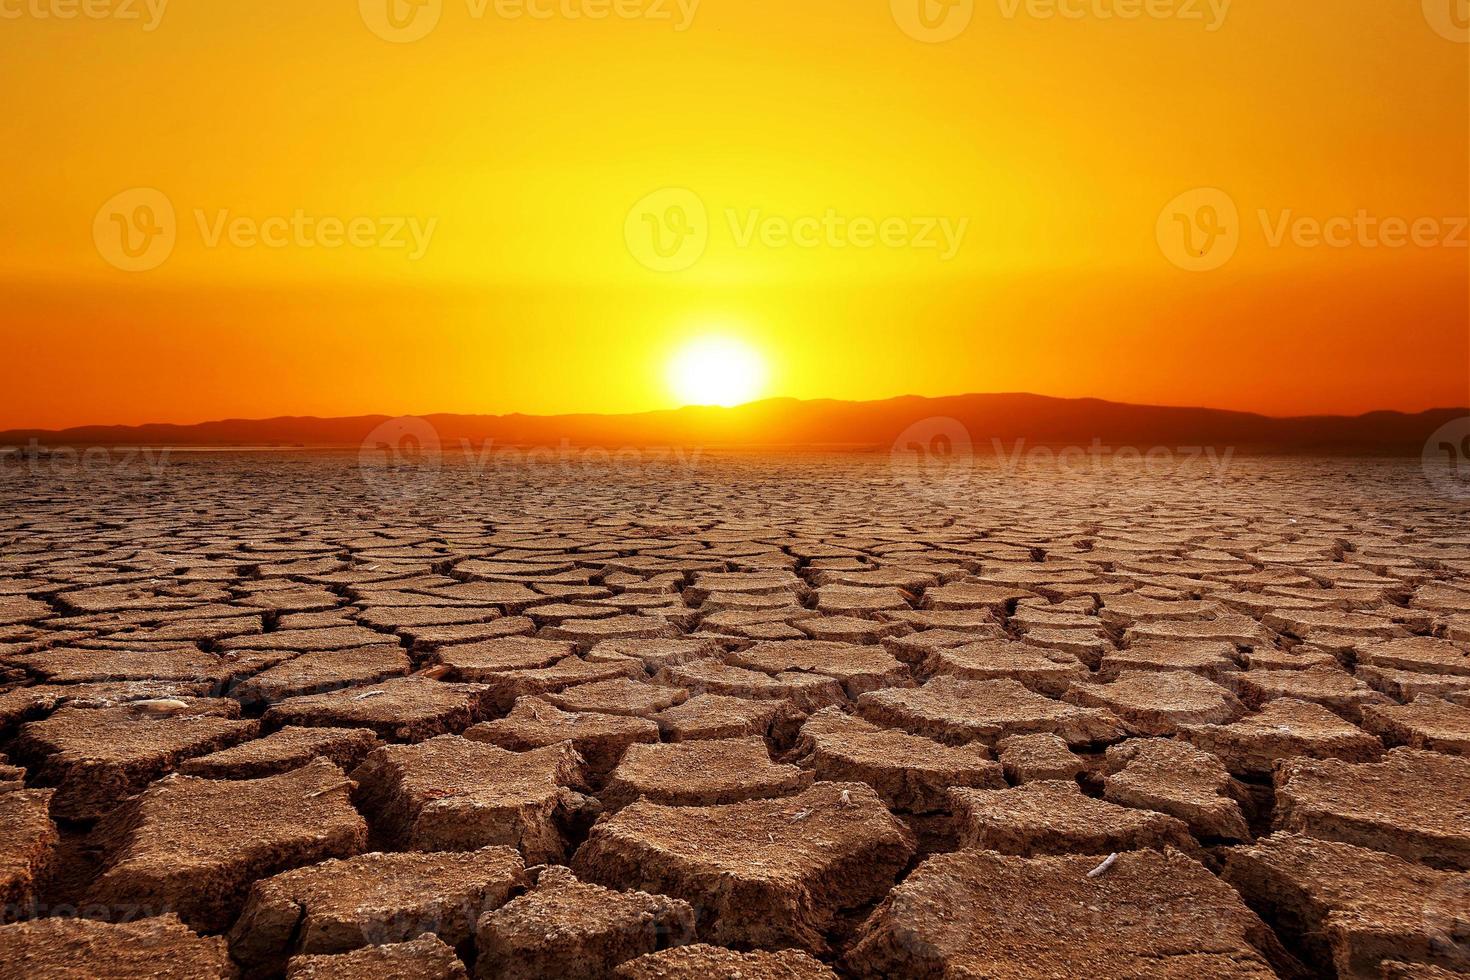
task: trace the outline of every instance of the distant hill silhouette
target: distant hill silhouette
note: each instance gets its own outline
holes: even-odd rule
[[[934,419],[954,419],[964,427],[977,452],[990,452],[998,444],[1008,450],[1016,443],[1090,446],[1095,440],[1110,446],[1212,446],[1261,451],[1360,452],[1418,456],[1427,438],[1444,423],[1470,414],[1470,408],[1438,409],[1415,414],[1382,411],[1356,416],[1275,417],[1214,409],[1134,405],[1094,399],[1066,399],[1027,394],[969,394],[934,398],[912,396],[876,401],[770,399],[732,408],[698,407],[625,415],[424,415],[445,447],[486,443],[509,446],[596,446],[813,447],[887,450],[901,437],[926,441],[936,432],[954,430]],[[287,417],[257,420],[226,420],[187,425],[87,426],[56,431],[16,430],[0,432],[0,446],[87,446],[154,445],[209,447],[252,446],[359,447],[390,419],[387,415],[343,418]]]

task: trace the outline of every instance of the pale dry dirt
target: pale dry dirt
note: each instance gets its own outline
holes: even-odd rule
[[[174,453],[164,460],[8,461],[0,474],[0,978],[195,977],[609,978],[614,977],[1385,978],[1470,976],[1470,504],[1435,495],[1414,461],[1272,458],[1152,465],[1126,459],[1083,470],[978,459],[919,468],[880,454],[627,453],[360,459],[357,453]]]

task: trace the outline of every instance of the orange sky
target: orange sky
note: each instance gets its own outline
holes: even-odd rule
[[[0,0],[8,108],[1,116],[0,333],[8,369],[0,389],[0,428],[303,414],[626,411],[673,406],[665,365],[689,339],[717,334],[751,345],[768,363],[763,395],[860,398],[999,390],[1241,408],[1280,414],[1470,404],[1470,48],[1457,24],[1467,0],[978,0],[928,8],[938,32],[969,25],[945,43],[926,43],[911,0],[440,0],[439,22],[418,41],[388,42],[384,0],[258,0],[237,4],[130,0],[117,17],[61,19],[62,0]],[[1423,244],[1387,247],[1376,230],[1347,229],[1344,248],[1317,244],[1297,221],[1358,217],[1418,222]],[[1181,242],[1211,222],[1193,188],[1220,188],[1238,213],[1202,250],[1210,271],[1189,271]],[[163,227],[132,188],[154,188],[174,212],[166,258],[121,252],[122,231]],[[650,236],[679,224],[667,187],[692,192],[695,251],[660,257]],[[359,242],[325,247],[344,232],[356,218]],[[249,239],[251,229],[282,235],[276,248]]]

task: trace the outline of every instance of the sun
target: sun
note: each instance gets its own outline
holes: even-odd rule
[[[760,354],[747,344],[726,337],[704,337],[687,344],[675,353],[668,364],[668,380],[671,389],[682,405],[715,405],[729,407],[753,400],[760,395],[766,381],[766,365]]]

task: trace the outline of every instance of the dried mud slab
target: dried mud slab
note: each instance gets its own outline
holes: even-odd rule
[[[855,717],[842,714],[838,708],[828,708],[809,718],[801,730],[802,754],[797,763],[813,771],[819,779],[832,782],[863,782],[872,787],[889,808],[910,813],[931,813],[949,810],[948,788],[952,787],[1003,788],[1006,782],[1000,765],[990,759],[989,752],[981,745],[948,746],[929,739],[879,727]]]
[[[1391,961],[1385,961],[1380,968],[1380,972],[1375,975],[1376,980],[1459,980],[1470,975],[1470,971],[1453,970],[1429,965]]]
[[[631,658],[641,661],[647,673],[654,674],[663,668],[721,655],[724,649],[719,642],[708,639],[683,638],[679,639],[645,639],[607,640],[596,645],[587,655],[589,661],[598,662],[617,657]]]
[[[928,656],[922,667],[923,674],[943,675],[974,681],[1011,679],[1038,693],[1059,698],[1073,683],[1087,680],[1092,676],[1086,666],[1071,654],[1020,643],[995,640],[939,649]]]
[[[1196,837],[1239,841],[1248,840],[1250,835],[1245,817],[1232,793],[1233,784],[1229,774],[1220,760],[1184,742],[1163,739],[1130,740],[1107,749],[1104,800],[1122,805],[1165,813],[1184,821]]]
[[[1025,856],[1053,854],[1100,854],[1137,849],[1174,847],[1190,853],[1200,850],[1184,822],[1163,813],[1134,809],[1084,796],[1076,782],[1032,782],[1013,788],[997,790],[954,789],[949,793],[962,846]]]
[[[685,900],[635,891],[617,891],[580,881],[567,868],[555,867],[542,871],[534,889],[478,919],[476,976],[485,980],[536,980],[546,977],[586,980],[608,977],[619,964],[669,946],[686,943],[694,937],[695,913]]]
[[[438,648],[433,659],[438,663],[450,668],[450,678],[457,681],[479,683],[494,675],[508,671],[545,669],[575,654],[575,645],[565,641],[556,641],[526,636],[514,636],[497,638],[475,643],[457,644]]]
[[[1181,738],[1222,760],[1232,774],[1257,778],[1270,777],[1278,761],[1295,758],[1340,759],[1349,762],[1372,762],[1383,756],[1384,748],[1379,740],[1319,704],[1290,698],[1269,701],[1260,711],[1227,725],[1182,725],[1178,733]]]
[[[372,751],[382,744],[369,729],[286,727],[266,737],[249,741],[231,748],[187,760],[177,767],[181,774],[214,779],[254,779],[278,774],[300,768],[317,758],[326,759],[344,771],[351,771]]]
[[[413,745],[389,745],[375,751],[352,774],[360,787],[356,800],[372,819],[374,832],[397,849],[428,851],[469,851],[492,845],[506,845],[519,849],[529,864],[560,861],[566,851],[561,822],[588,803],[576,790],[584,785],[583,760],[568,742],[520,753],[456,736],[443,736]]]
[[[345,625],[323,629],[291,629],[228,639],[221,642],[220,649],[230,652],[249,650],[273,650],[305,653],[318,651],[343,650],[381,645],[386,642],[384,634],[362,626]]]
[[[53,614],[52,608],[44,602],[20,596],[2,596],[0,600],[0,625],[7,625],[28,623],[45,619]]]
[[[465,738],[498,746],[518,753],[569,741],[585,761],[589,772],[604,775],[617,765],[629,746],[638,743],[657,743],[660,738],[659,726],[649,719],[599,713],[566,712],[540,698],[521,698],[507,717],[474,725],[462,733]]]
[[[1440,868],[1470,870],[1470,759],[1398,747],[1388,752],[1381,762],[1355,765],[1334,760],[1284,762],[1276,774],[1275,828],[1391,853]]]
[[[793,765],[773,763],[763,737],[751,736],[743,738],[631,745],[613,772],[600,798],[610,812],[642,798],[657,804],[680,806],[704,806],[733,803],[752,799],[785,796],[802,791],[812,785],[812,774]]]
[[[956,582],[928,590],[923,597],[922,608],[929,611],[963,611],[986,610],[999,615],[1022,599],[1032,598],[1037,595],[1029,590],[969,582]]]
[[[239,703],[227,698],[205,697],[212,690],[209,684],[165,682],[110,682],[94,684],[59,685],[38,685],[17,688],[0,693],[0,734],[7,734],[24,722],[43,718],[64,704],[79,707],[111,707],[139,701],[158,702],[184,702],[189,713],[217,715],[221,717],[238,718],[241,713]]]
[[[59,841],[57,831],[49,815],[53,790],[0,789],[0,923],[28,915],[35,905],[38,882],[50,864]]]
[[[1109,711],[1060,702],[1034,693],[1015,680],[974,682],[939,675],[918,689],[893,689],[867,693],[858,700],[857,713],[865,719],[885,727],[897,728],[955,746],[977,741],[990,743],[1009,735],[1039,733],[1054,734],[1074,746],[1121,740],[1125,733],[1121,721]]]
[[[1432,696],[1449,698],[1470,696],[1470,677],[1456,674],[1431,674],[1370,665],[1362,665],[1357,668],[1357,677],[1374,689],[1401,703],[1409,702],[1421,696]]]
[[[893,977],[969,977],[999,980],[1087,977],[1096,980],[1165,980],[1198,977],[1214,980],[1276,980],[1272,963],[1290,963],[1273,934],[1229,887],[1196,862],[1177,852],[1142,851],[1122,853],[1105,873],[1088,877],[1099,862],[1094,855],[1026,859],[973,850],[930,857],[887,897],[862,928],[843,962],[854,977],[882,980]]]
[[[1199,674],[1219,683],[1224,683],[1225,675],[1241,670],[1233,644],[1217,641],[1179,641],[1173,642],[1147,641],[1123,650],[1109,652],[1102,657],[1099,669],[1104,678],[1111,679],[1126,671],[1185,671]]]
[[[524,617],[507,617],[489,622],[442,625],[400,627],[396,632],[410,647],[415,654],[421,656],[450,646],[471,644],[504,637],[531,634],[536,628],[534,622]]]
[[[1004,641],[1005,635],[998,625],[987,623],[984,630],[966,631],[947,629],[930,629],[901,636],[882,639],[882,644],[895,658],[906,665],[917,666],[923,663],[937,651],[979,642],[983,640]]]
[[[1447,640],[1417,636],[1408,638],[1364,645],[1357,649],[1357,664],[1418,673],[1440,674],[1470,677],[1470,651]]]
[[[1107,709],[1120,718],[1132,733],[1159,736],[1174,735],[1182,724],[1225,724],[1245,714],[1245,708],[1230,691],[1194,673],[1176,671],[1170,672],[1128,671],[1107,684],[1075,684],[1067,691],[1066,700],[1076,704]]]
[[[455,951],[433,935],[425,935],[409,942],[372,946],[337,955],[321,954],[296,957],[289,962],[286,974],[287,980],[468,980],[468,973]]]
[[[221,931],[229,925],[243,904],[251,884],[258,879],[329,858],[353,855],[366,846],[367,826],[350,804],[351,781],[333,764],[318,759],[307,766],[282,775],[247,781],[220,781],[177,776],[160,781],[107,816],[95,830],[90,844],[104,853],[103,872],[93,883],[86,900],[118,908],[141,908],[176,912],[185,923],[201,931]]]
[[[239,973],[230,961],[223,938],[198,936],[172,914],[114,925],[82,918],[47,918],[0,927],[0,969],[9,977],[48,980],[233,980]]]
[[[910,831],[888,812],[872,789],[862,784],[819,783],[798,796],[709,807],[667,807],[640,801],[598,822],[572,862],[575,872],[584,880],[677,896],[689,902],[697,912],[699,937],[710,943],[775,948],[797,945],[819,955],[828,949],[823,936],[840,910],[855,908],[881,897],[916,850]]]
[[[1404,746],[1462,756],[1470,756],[1470,707],[1423,695],[1408,705],[1366,706],[1363,711],[1363,728],[1382,738],[1388,746]]]
[[[689,694],[684,688],[634,681],[626,676],[611,680],[579,685],[543,695],[544,700],[568,712],[588,712],[646,718],[688,700]]]
[[[1470,970],[1470,875],[1433,870],[1395,856],[1342,843],[1276,833],[1251,845],[1219,851],[1222,878],[1236,889],[1253,909],[1273,923],[1312,967],[1345,980],[1378,980],[1384,959]]]
[[[61,648],[17,658],[17,662],[44,682],[52,684],[100,683],[121,681],[196,682],[216,690],[226,685],[238,671],[233,662],[217,655],[203,652],[192,646],[150,651]]]
[[[778,676],[789,672],[815,674],[833,678],[841,683],[848,697],[855,698],[868,691],[911,683],[905,666],[880,646],[850,644],[813,640],[777,642],[763,642],[730,654],[726,662],[735,666]]]
[[[1074,781],[1086,770],[1086,760],[1072,752],[1066,741],[1051,734],[1012,735],[997,742],[999,757],[1006,779],[1015,784],[1043,781]]]
[[[287,698],[373,684],[395,677],[407,675],[412,670],[412,664],[402,649],[395,646],[376,646],[307,653],[271,668],[242,682],[230,694],[246,705],[276,702]]]
[[[591,662],[576,656],[569,656],[543,669],[499,671],[482,674],[480,682],[488,693],[489,703],[498,711],[509,710],[518,698],[544,696],[579,686],[620,678],[642,678],[644,674],[641,662],[628,658]]]
[[[752,700],[745,698],[714,694],[700,694],[679,705],[663,710],[652,716],[665,740],[675,742],[703,739],[734,738],[750,735],[767,735],[780,716],[795,711],[786,702]]]
[[[826,676],[789,672],[783,672],[772,675],[723,663],[717,660],[707,659],[667,668],[655,675],[654,681],[684,688],[694,695],[713,694],[760,700],[785,700],[806,713],[846,702],[845,691],[840,682]]]
[[[163,705],[169,713],[158,713],[159,702],[140,702],[112,708],[61,708],[44,720],[23,725],[12,748],[18,760],[27,764],[38,783],[58,788],[51,804],[58,819],[85,820],[99,818],[183,761],[243,742],[257,734],[259,723],[208,715],[172,714],[177,710],[189,711],[185,703]]]
[[[269,728],[286,726],[368,728],[387,741],[417,742],[445,734],[459,732],[483,718],[490,710],[491,694],[481,685],[446,683],[419,676],[411,676],[364,688],[287,699],[272,706],[265,714],[264,721]]]
[[[771,952],[759,951],[744,953],[705,944],[693,944],[648,954],[627,962],[617,968],[612,975],[617,980],[716,980],[722,978],[745,980],[837,980],[837,974],[829,967],[805,953],[794,949]]]
[[[1152,642],[1203,641],[1224,642],[1240,647],[1270,647],[1273,643],[1271,633],[1253,618],[1240,615],[1224,614],[1210,620],[1162,621],[1136,624],[1125,631],[1123,637],[1125,645],[1130,648]]]
[[[257,882],[229,937],[231,956],[246,969],[247,976],[278,975],[289,958],[305,954],[337,954],[364,947],[403,942],[431,933],[453,947],[470,940],[480,916],[500,907],[529,884],[521,856],[511,847],[491,847],[467,853],[370,853],[300,868]]]
[[[1232,675],[1229,679],[1235,691],[1246,704],[1254,709],[1278,698],[1290,698],[1318,703],[1355,723],[1361,720],[1365,705],[1388,703],[1388,699],[1345,671],[1332,668],[1310,668],[1305,670],[1251,670]]]
[[[603,619],[566,620],[559,625],[542,628],[541,635],[546,639],[571,641],[579,651],[585,653],[599,643],[610,640],[661,639],[678,639],[681,635],[679,630],[663,618],[649,615],[619,615]]]
[[[1218,606],[1212,602],[1190,600],[1163,600],[1135,594],[1107,595],[1098,614],[1103,622],[1121,631],[1137,623],[1183,620],[1195,621],[1213,619],[1220,611]]]

